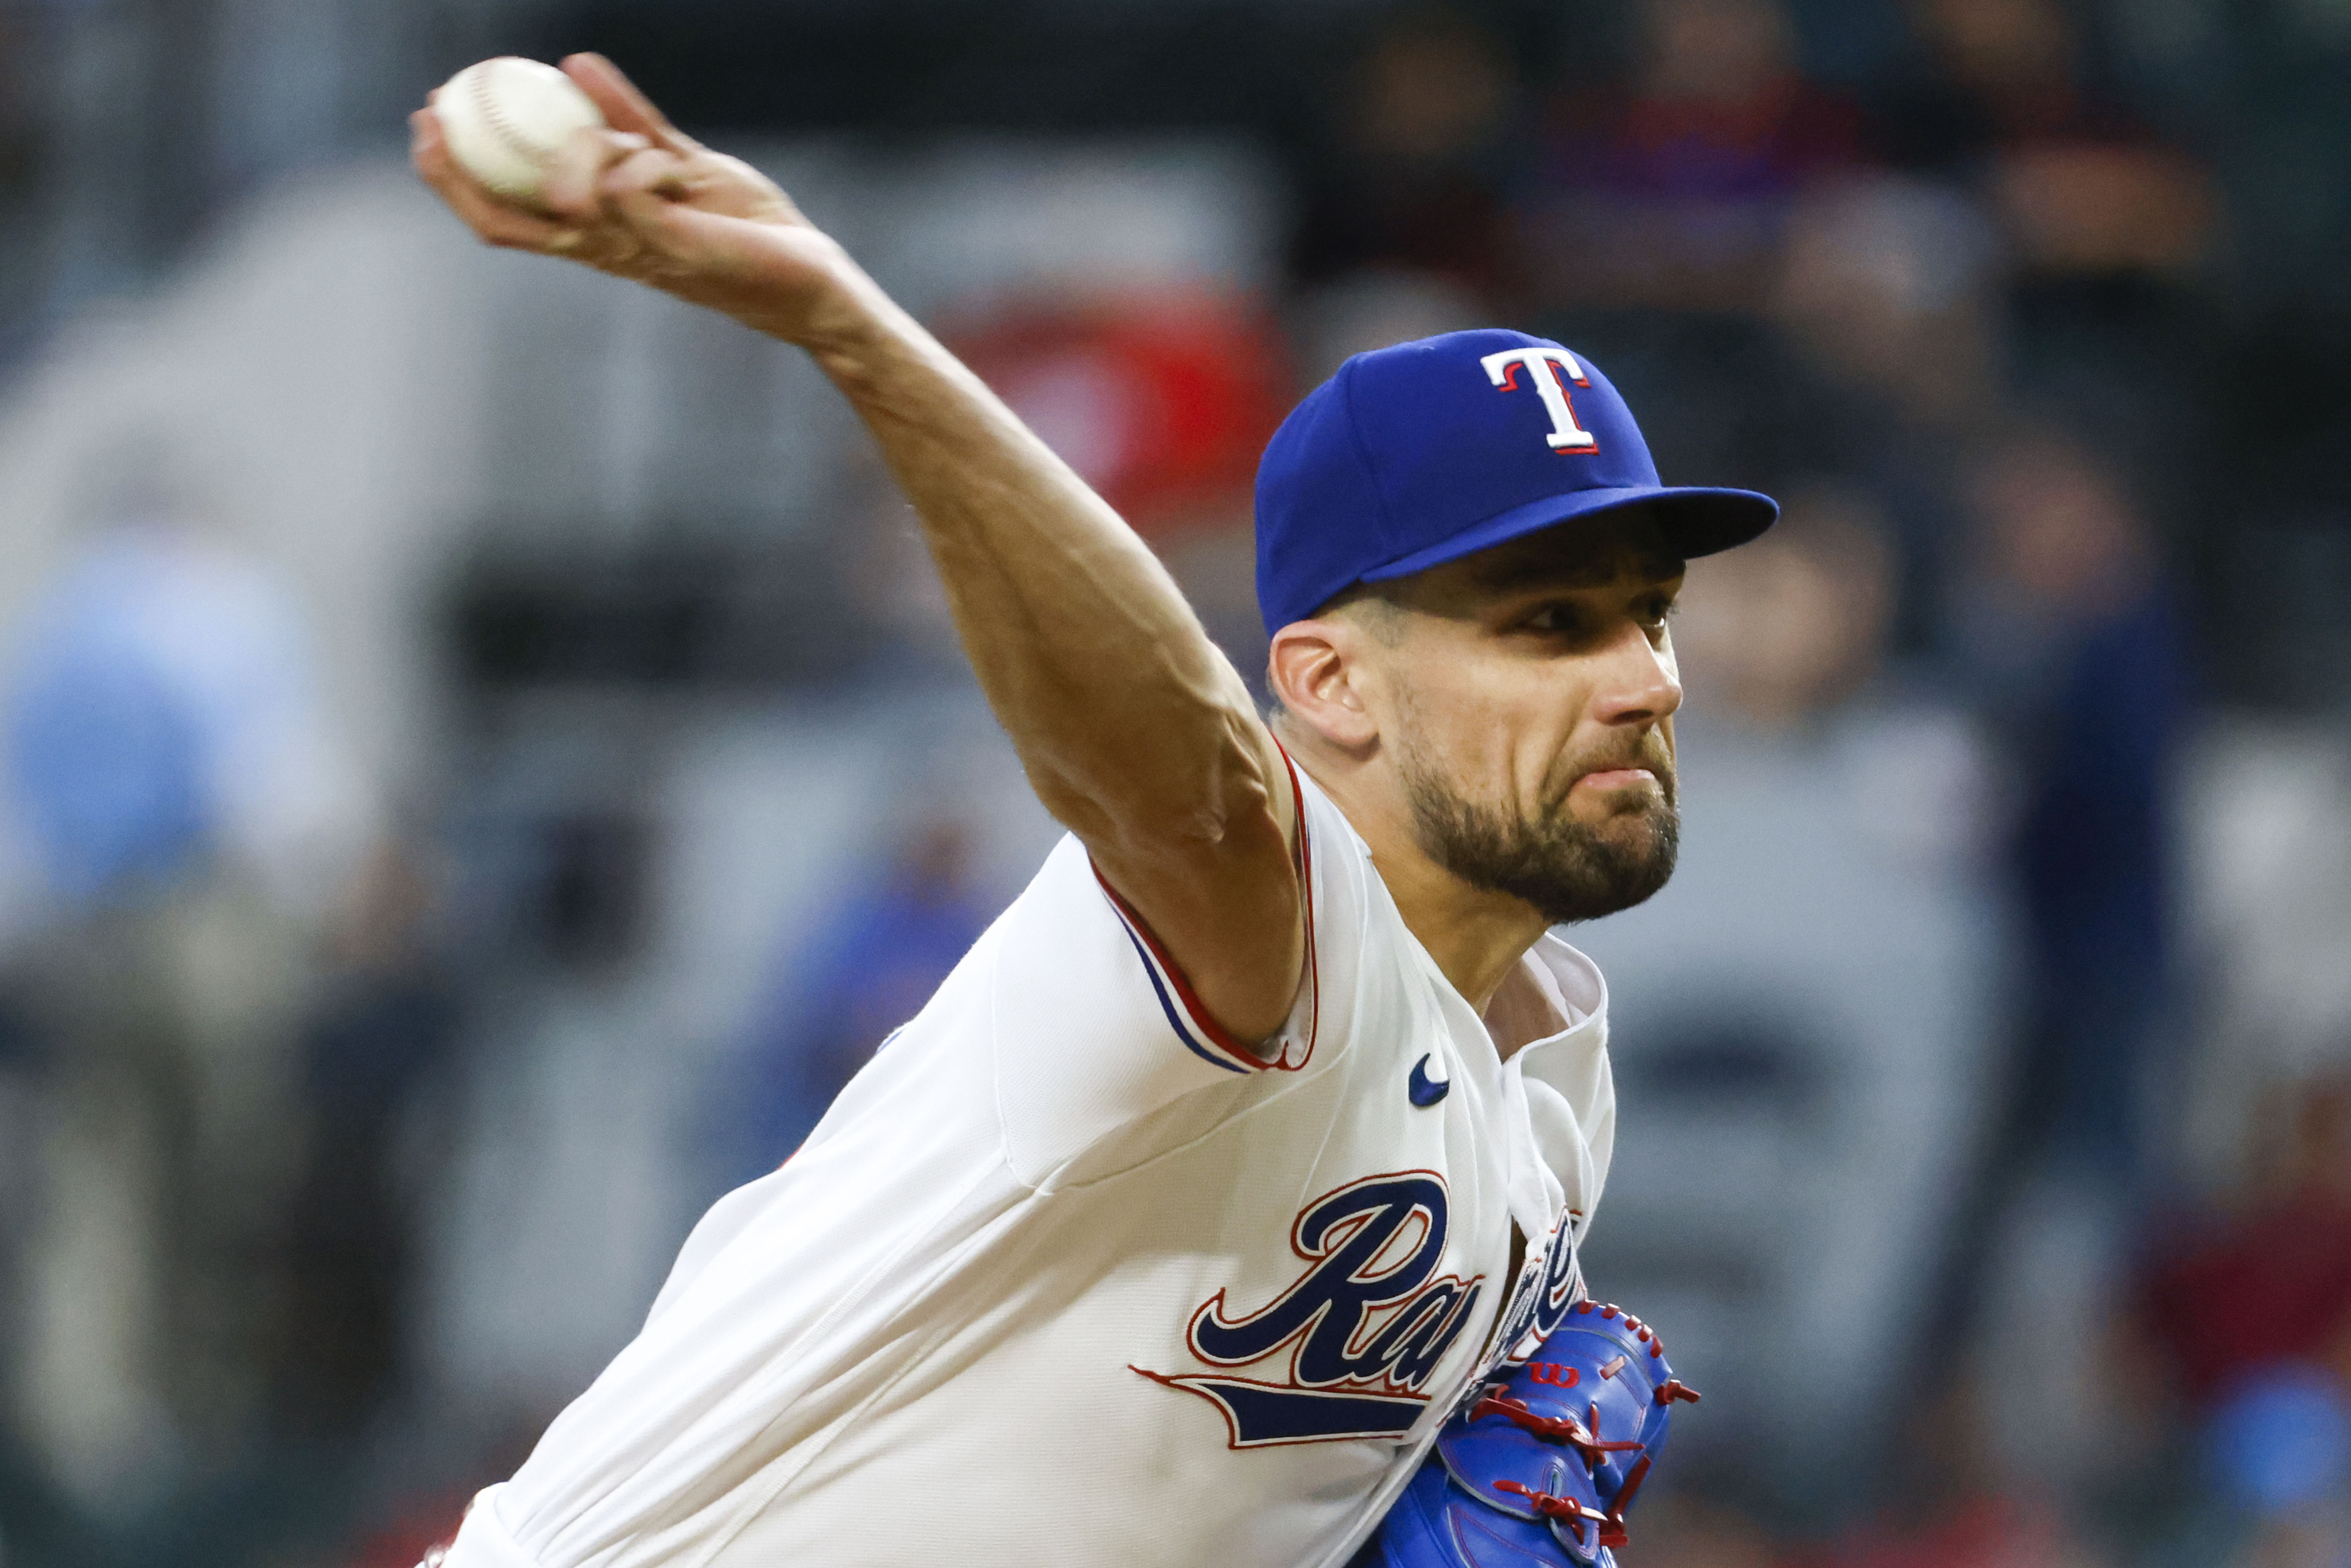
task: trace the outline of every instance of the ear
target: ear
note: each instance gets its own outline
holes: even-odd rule
[[[1376,744],[1380,729],[1367,698],[1375,677],[1373,638],[1346,619],[1332,617],[1292,622],[1274,633],[1269,653],[1269,685],[1292,716],[1331,744],[1345,750],[1359,751]]]

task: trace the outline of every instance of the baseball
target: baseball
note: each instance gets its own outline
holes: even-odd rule
[[[537,202],[547,168],[569,136],[578,130],[607,123],[598,107],[569,77],[552,66],[521,57],[501,57],[475,63],[456,74],[440,90],[433,103],[452,158],[479,183],[500,196],[525,203]]]

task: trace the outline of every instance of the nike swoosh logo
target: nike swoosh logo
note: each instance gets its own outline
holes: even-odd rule
[[[1450,1091],[1450,1080],[1432,1081],[1426,1071],[1431,1056],[1426,1053],[1412,1068],[1408,1082],[1408,1093],[1411,1103],[1417,1107],[1428,1107],[1444,1099]]]

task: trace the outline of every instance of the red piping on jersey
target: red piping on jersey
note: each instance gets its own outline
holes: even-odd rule
[[[1310,1061],[1319,1029],[1319,963],[1316,956],[1311,844],[1301,787],[1294,763],[1276,738],[1291,785],[1298,834],[1296,862],[1304,902],[1306,976],[1309,998],[1309,1026],[1306,1050],[1298,1061],[1267,1061],[1233,1037],[1201,1003],[1189,980],[1135,909],[1109,883],[1089,855],[1089,864],[1104,894],[1173,987],[1187,1015],[1212,1044],[1249,1069],[1258,1071],[1298,1071]]]
[[[1319,1032],[1319,956],[1315,927],[1311,838],[1301,781],[1293,760],[1276,736],[1274,741],[1290,781],[1298,835],[1298,868],[1304,907],[1306,984],[1308,988],[1309,1020],[1306,1049],[1294,1067],[1302,1068],[1311,1058]]]

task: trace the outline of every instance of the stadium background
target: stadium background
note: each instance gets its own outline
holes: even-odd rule
[[[755,157],[944,333],[1155,541],[1246,672],[1262,654],[1249,588],[1248,473],[1271,422],[1347,352],[1457,326],[1505,321],[1588,350],[1633,400],[1669,480],[1762,486],[1791,502],[1772,541],[1697,570],[1685,615],[1685,869],[1651,905],[1577,935],[1612,977],[1625,1121],[1590,1275],[1664,1328],[1685,1377],[1707,1391],[1624,1558],[1632,1568],[2340,1564],[2351,1551],[2351,6],[2343,0],[1504,0],[1396,7],[1353,0],[12,0],[0,5],[0,1564],[406,1568],[626,1337],[700,1207],[779,1157],[1033,866],[1050,836],[956,659],[928,567],[859,433],[793,353],[602,279],[475,248],[403,171],[402,115],[476,57],[604,48],[693,131]]]

